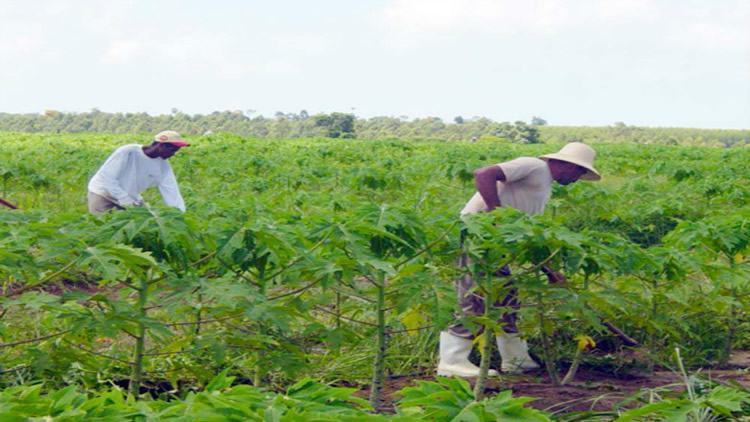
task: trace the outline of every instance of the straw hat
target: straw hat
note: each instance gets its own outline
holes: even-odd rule
[[[588,171],[580,179],[596,181],[601,179],[600,173],[593,167],[593,163],[596,153],[593,148],[585,144],[578,142],[572,142],[565,145],[559,152],[545,155],[538,158],[546,161],[549,159],[553,159],[568,162],[577,165],[586,169]]]

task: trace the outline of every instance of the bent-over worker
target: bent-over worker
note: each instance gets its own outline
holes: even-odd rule
[[[557,153],[534,157],[522,157],[498,164],[481,168],[474,172],[477,191],[461,211],[461,216],[493,210],[498,207],[511,207],[531,215],[542,214],[551,194],[552,181],[566,186],[579,180],[600,180],[600,173],[592,166],[596,153],[591,147],[575,141],[566,145]],[[539,365],[529,356],[527,343],[519,335],[516,323],[516,310],[520,307],[516,289],[512,287],[512,280],[508,277],[510,291],[499,305],[512,309],[503,313],[501,324],[505,333],[497,338],[497,344],[501,359],[501,370],[506,373],[537,369]],[[439,359],[437,374],[443,376],[477,377],[480,369],[468,360],[472,347],[474,334],[461,324],[456,324],[440,334]],[[455,282],[459,303],[463,313],[476,316],[484,313],[484,298],[474,291],[474,282],[471,275],[467,274]],[[565,282],[564,276],[544,265],[542,269],[551,283]],[[468,262],[468,255],[462,254],[458,264],[466,269]],[[498,270],[498,274],[507,277],[512,274],[507,266]],[[490,375],[498,374],[493,370]]]
[[[88,185],[88,206],[90,214],[99,215],[110,210],[143,205],[142,191],[152,187],[158,187],[164,202],[185,212],[185,204],[180,192],[173,170],[167,160],[173,156],[183,147],[191,145],[176,132],[167,130],[158,133],[150,145],[131,144],[122,146],[115,150],[91,179]]]

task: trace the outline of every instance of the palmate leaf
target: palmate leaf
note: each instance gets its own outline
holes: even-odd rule
[[[418,218],[414,215],[413,211],[387,205],[379,205],[372,203],[368,203],[354,210],[351,220],[348,225],[353,232],[369,241],[371,253],[381,258],[388,256],[401,256],[411,253],[420,245],[424,243],[424,231]]]
[[[633,409],[620,414],[615,422],[631,422],[640,421],[645,416],[659,416],[661,420],[685,421],[687,414],[700,408],[699,404],[684,399],[676,400],[668,399],[659,402],[648,404],[639,408]],[[674,419],[681,417],[684,419]]]
[[[114,337],[118,335],[122,329],[132,332],[137,327],[135,322],[140,316],[125,303],[109,302],[112,308],[106,308],[102,311],[95,308],[81,308],[77,312],[71,311],[61,316],[70,320],[70,327],[76,332],[83,330],[87,330],[101,336],[108,337]]]
[[[428,420],[450,420],[460,413],[462,409],[473,401],[474,395],[468,382],[462,379],[438,377],[436,381],[416,381],[417,386],[404,388],[397,393],[402,397],[397,404],[397,412],[402,415],[418,415]]]
[[[542,422],[551,420],[545,412],[523,406],[534,399],[527,397],[512,397],[511,391],[504,391],[491,398],[486,399],[480,402],[474,402],[474,396],[469,384],[464,379],[438,377],[436,382],[424,381],[417,381],[417,387],[406,387],[398,392],[403,398],[398,401],[397,409],[399,414],[407,416],[411,415],[426,420],[472,421],[485,422],[500,420],[527,421]]]
[[[524,407],[526,404],[537,399],[529,397],[512,397],[512,392],[509,390],[505,390],[493,397],[486,399],[480,403],[484,408],[487,414],[491,415],[491,419],[484,420],[510,420],[522,422],[546,422],[551,420],[547,413],[533,408]]]
[[[230,387],[236,377],[230,376],[226,376],[229,370],[225,368],[225,370],[216,375],[205,387],[205,391],[209,392],[218,391]]]
[[[407,330],[414,330],[427,325],[428,323],[425,312],[424,311],[425,305],[418,305],[413,307],[399,317],[400,322],[402,323]],[[410,331],[410,335],[416,335],[419,333],[415,331]]]
[[[35,263],[32,257],[28,252],[28,248],[18,247],[9,239],[0,242],[0,274],[9,274],[19,278],[23,277],[24,271],[30,271],[35,268]]]
[[[741,412],[743,409],[743,405],[750,405],[750,393],[734,388],[719,386],[711,390],[711,391],[705,398],[706,404],[718,412],[727,416],[731,416],[733,412]]]
[[[236,278],[232,275],[227,275],[211,280],[202,280],[200,284],[204,301],[215,304],[212,306],[219,307],[234,308],[243,302],[254,298],[259,295],[258,290],[243,282],[238,282]],[[192,295],[191,291],[187,291],[184,295],[186,299],[190,299]]]
[[[307,378],[300,381],[288,388],[287,395],[292,398],[298,400],[311,403],[318,403],[325,406],[325,410],[331,407],[338,407],[348,409],[355,408],[366,409],[370,409],[369,403],[365,400],[352,395],[358,390],[354,388],[329,387],[311,379]]]
[[[20,305],[33,310],[38,310],[61,301],[59,296],[54,295],[43,292],[27,292],[14,299],[10,299],[0,298],[0,304],[4,307],[16,306]]]
[[[244,270],[253,267],[260,269],[268,270],[282,266],[304,252],[298,251],[293,245],[297,240],[296,234],[287,228],[277,226],[274,222],[256,221],[251,225],[228,229],[221,233],[221,237],[217,243],[218,247],[218,256],[224,261],[238,266]]]
[[[246,256],[249,252],[248,248],[245,247],[245,235],[247,228],[243,227],[228,233],[223,233],[224,240],[219,240],[217,248],[217,256],[230,262],[234,262],[236,254],[240,252],[242,257]]]
[[[96,234],[95,241],[101,243],[120,243],[129,245],[150,252],[157,260],[169,262],[173,265],[183,268],[187,265],[190,256],[195,255],[198,243],[192,227],[186,221],[184,216],[179,210],[169,207],[133,207],[121,212],[111,214]]]
[[[153,269],[158,268],[158,264],[150,254],[134,247],[122,244],[99,244],[101,245],[87,247],[84,251],[80,265],[84,267],[89,267],[99,272],[105,281],[115,281],[123,278],[130,272],[141,276],[149,269]]]
[[[365,269],[366,273],[378,272],[382,272],[389,276],[396,274],[396,271],[392,264],[386,261],[371,257],[359,257],[358,263]]]

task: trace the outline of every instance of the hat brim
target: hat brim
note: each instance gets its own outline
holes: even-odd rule
[[[593,181],[597,181],[601,180],[601,176],[599,172],[592,166],[577,159],[577,158],[557,153],[550,154],[544,155],[538,158],[546,161],[550,159],[553,159],[570,163],[574,164],[587,170],[587,172],[579,178],[583,180]]]
[[[158,141],[161,143],[168,143],[179,147],[183,147],[190,146],[190,144],[188,142],[180,140],[176,140],[172,141]]]

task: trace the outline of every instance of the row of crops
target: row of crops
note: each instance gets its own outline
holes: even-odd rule
[[[428,374],[434,371],[437,334],[454,321],[456,302],[452,281],[461,275],[454,262],[460,252],[458,212],[474,191],[472,170],[521,155],[542,155],[559,146],[315,139],[285,141],[254,140],[225,135],[200,137],[171,160],[189,210],[185,213],[161,207],[157,191],[145,196],[150,205],[98,218],[86,215],[86,182],[113,149],[135,139],[121,135],[36,135],[0,133],[2,197],[19,204],[21,211],[0,211],[0,402],[0,417],[119,418],[247,420],[402,418],[489,420],[507,416],[541,421],[554,416],[527,406],[527,400],[505,392],[477,402],[482,393],[457,380],[422,381],[403,390],[391,416],[371,413],[382,404],[382,386],[388,375]],[[687,369],[726,365],[733,350],[750,346],[748,261],[750,184],[744,174],[750,151],[734,149],[596,144],[603,182],[556,186],[545,216],[531,218],[507,209],[477,216],[465,224],[468,235],[464,248],[475,260],[474,273],[491,274],[498,265],[511,264],[521,293],[520,327],[554,385],[569,382],[579,364],[614,371],[627,367]],[[727,417],[749,411],[750,393],[740,387],[705,386],[699,396],[688,381],[688,395],[651,403],[645,398],[596,417],[607,419],[706,412]],[[612,322],[640,345],[638,360],[622,358],[623,341],[605,327]],[[567,284],[550,286],[539,272],[540,262],[562,270],[568,279]],[[493,334],[496,308],[463,322]],[[481,282],[486,295],[501,297],[503,283]],[[368,386],[369,401],[352,394],[361,386]]]

